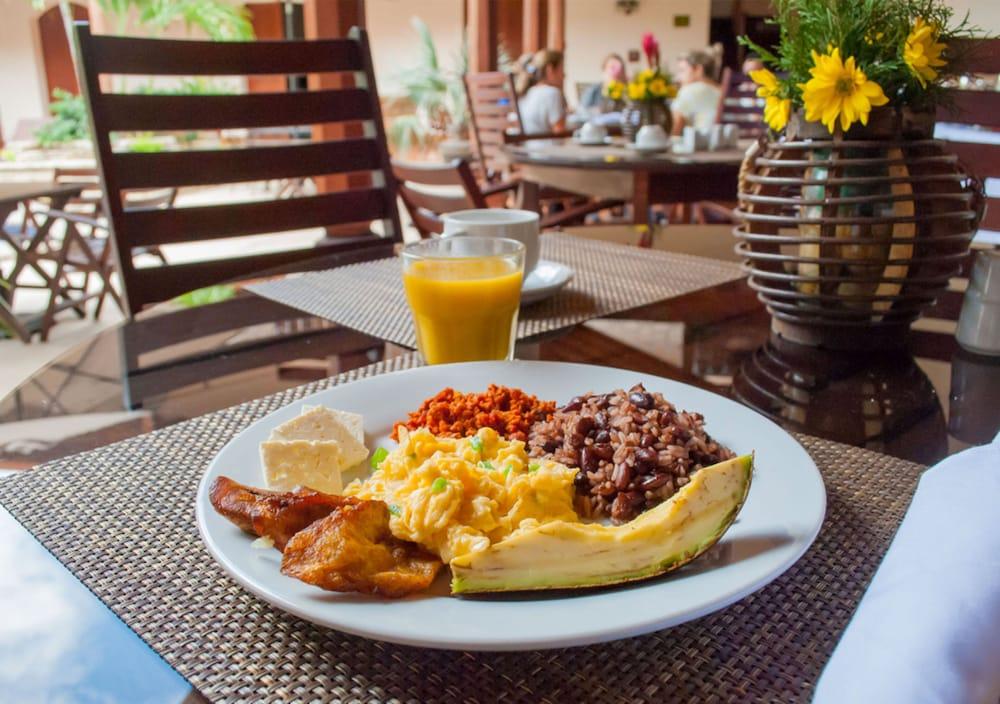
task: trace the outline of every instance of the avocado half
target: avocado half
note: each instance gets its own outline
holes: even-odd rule
[[[751,483],[753,455],[744,455],[698,470],[687,484],[666,501],[624,525],[614,526],[557,521],[514,534],[484,551],[455,558],[450,564],[453,577],[451,587],[453,595],[487,592],[596,587],[644,579],[672,571],[698,557],[716,543],[733,523],[745,500]]]

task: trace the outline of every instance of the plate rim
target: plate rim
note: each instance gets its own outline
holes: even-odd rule
[[[567,635],[560,634],[513,641],[484,642],[451,638],[433,640],[427,637],[412,637],[396,632],[390,633],[323,621],[281,594],[244,576],[241,571],[218,545],[209,532],[205,518],[209,479],[220,456],[246,432],[291,405],[308,403],[311,399],[334,389],[377,378],[395,377],[415,372],[425,373],[435,369],[494,364],[499,362],[466,362],[446,365],[429,365],[399,370],[353,380],[323,389],[286,403],[247,425],[227,442],[211,459],[202,474],[194,497],[196,523],[202,544],[213,559],[240,586],[269,604],[320,627],[377,641],[436,650],[490,652],[509,652],[574,647],[608,642],[646,634],[692,621],[720,610],[747,597],[784,575],[812,547],[824,524],[828,507],[828,497],[825,482],[815,462],[802,445],[787,431],[762,414],[720,394],[679,381],[638,371],[634,373],[716,396],[758,416],[760,420],[786,436],[800,448],[818,482],[820,505],[817,519],[804,540],[777,568],[729,593],[678,614],[649,618],[638,623],[600,625],[583,632]],[[541,365],[627,372],[632,370],[601,365],[541,360],[512,360],[511,365]]]

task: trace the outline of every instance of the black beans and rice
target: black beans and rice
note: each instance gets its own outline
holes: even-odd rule
[[[640,383],[630,389],[575,397],[548,420],[535,423],[529,435],[528,450],[531,457],[547,457],[567,465],[579,467],[576,484],[581,513],[595,518],[608,516],[616,523],[624,523],[668,498],[689,481],[690,474],[696,470],[735,456],[732,451],[716,442],[704,432],[702,414],[678,410],[658,393],[648,393]]]

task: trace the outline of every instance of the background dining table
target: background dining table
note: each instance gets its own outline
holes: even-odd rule
[[[661,152],[643,153],[630,149],[622,139],[615,138],[602,145],[583,145],[572,139],[528,141],[504,146],[506,157],[517,172],[520,182],[519,207],[538,212],[542,187],[550,187],[597,198],[632,202],[634,224],[649,224],[651,205],[711,201],[730,202],[737,191],[737,179],[744,155],[753,140],[741,140],[736,147],[710,151],[705,150],[688,153],[679,153],[668,148]]]
[[[846,361],[791,348],[769,333],[768,318],[744,281],[738,280],[646,305],[528,341],[517,348],[519,358],[589,363],[635,370],[638,381],[645,374],[668,377],[734,396],[768,390],[753,369],[763,366],[772,375],[775,367],[754,360],[762,355],[784,369],[774,381],[766,414],[789,429],[846,441],[926,464],[983,439],[983,420],[996,408],[1000,363],[963,352],[952,344],[925,347],[917,357],[903,350]],[[240,281],[199,304],[193,301],[164,303],[68,352],[39,371],[0,402],[0,465],[13,473],[298,386],[378,360],[392,360],[408,353],[405,349],[255,296]],[[202,702],[202,696],[99,601],[6,512],[0,508],[0,581],[8,595],[0,609],[0,688],[17,700],[51,700],[83,691],[102,701]],[[656,329],[665,339],[679,339],[678,354],[672,357],[641,344],[637,326]],[[190,329],[219,320],[232,320],[231,330],[192,337]],[[805,392],[788,396],[781,392],[796,383]]]

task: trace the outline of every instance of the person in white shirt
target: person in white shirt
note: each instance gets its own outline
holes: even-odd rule
[[[543,49],[524,62],[516,81],[516,87],[519,97],[519,106],[524,134],[544,134],[563,130],[565,126],[566,110],[566,103],[562,90],[564,79],[563,56],[561,52],[555,50]]]
[[[676,77],[681,86],[671,104],[673,120],[672,132],[676,135],[681,134],[685,126],[693,126],[700,130],[707,130],[715,122],[721,97],[721,88],[709,78],[714,75],[714,59],[705,51],[692,51],[679,58],[677,66]]]

